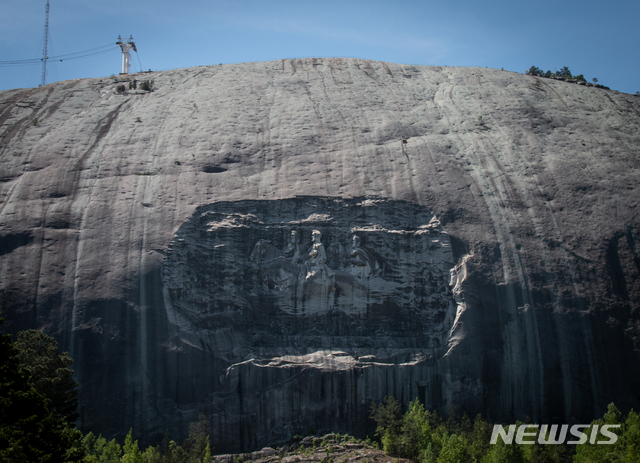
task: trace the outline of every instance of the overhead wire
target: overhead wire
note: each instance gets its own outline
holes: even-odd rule
[[[139,56],[139,54],[136,49],[136,55],[139,65],[140,72],[144,72],[143,71],[141,63]]]
[[[110,52],[115,49],[114,44],[111,44],[91,49],[72,53],[55,56],[51,56],[46,59],[49,61],[53,60],[60,61],[78,59]],[[43,58],[38,58],[34,59],[12,60],[4,61],[0,61],[0,67],[30,65],[42,63]]]

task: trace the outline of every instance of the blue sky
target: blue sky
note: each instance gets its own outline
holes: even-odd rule
[[[640,1],[611,0],[607,2],[550,0],[475,1],[459,0],[441,1],[385,0],[296,0],[128,0],[121,2],[98,0],[50,0],[49,57],[58,56],[97,48],[104,53],[78,59],[52,60],[48,62],[47,82],[87,77],[102,77],[120,73],[122,52],[115,44],[117,37],[133,35],[139,54],[132,53],[132,70],[165,70],[203,65],[311,57],[349,57],[419,65],[476,66],[509,70],[523,73],[532,65],[553,71],[567,65],[573,74],[583,74],[589,81],[596,76],[600,83],[622,92],[633,93],[640,90]],[[38,86],[41,80],[45,0],[0,0],[0,90]],[[6,61],[36,59],[36,65],[7,66]]]

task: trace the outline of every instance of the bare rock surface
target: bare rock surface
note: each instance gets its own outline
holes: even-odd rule
[[[290,438],[310,428],[365,434],[370,403],[392,394],[405,404],[416,397],[443,413],[453,404],[472,415],[482,411],[488,419],[582,420],[600,416],[612,400],[623,409],[640,407],[640,259],[639,238],[640,98],[613,91],[491,69],[411,66],[350,59],[308,59],[212,66],[111,78],[78,80],[0,93],[0,305],[11,329],[39,328],[55,336],[73,358],[82,389],[81,426],[106,435],[124,435],[130,427],[147,443],[168,433],[177,438],[202,411],[210,418],[217,451],[247,451]]]
[[[366,443],[349,437],[332,434],[328,434],[323,437],[306,437],[298,442],[275,449],[267,447],[259,451],[239,454],[226,454],[214,456],[213,463],[235,463],[239,461],[261,463],[304,463],[308,462],[337,463],[373,462],[384,463],[407,463],[412,460],[392,457]]]

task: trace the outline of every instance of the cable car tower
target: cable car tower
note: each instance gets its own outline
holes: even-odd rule
[[[49,18],[49,8],[50,10],[49,0],[47,0],[45,11],[45,17],[44,38],[44,42],[42,63],[43,63],[42,67],[41,86],[45,85],[46,81],[46,65],[48,57],[48,40]]]
[[[122,51],[123,58],[122,59],[122,71],[119,75],[125,75],[129,73],[130,63],[129,65],[130,55],[129,51],[133,48],[133,51],[137,52],[137,50],[132,36],[124,42],[120,35],[116,44],[120,46]]]

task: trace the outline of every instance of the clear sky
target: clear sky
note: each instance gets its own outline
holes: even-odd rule
[[[554,0],[439,0],[180,0],[50,0],[49,56],[53,57],[91,50],[102,53],[75,59],[50,59],[47,66],[47,82],[87,77],[105,77],[121,71],[121,51],[115,43],[118,36],[133,37],[139,51],[131,56],[132,72],[143,70],[164,70],[212,64],[275,60],[284,58],[343,57],[422,65],[477,66],[509,70],[523,73],[532,65],[551,71],[567,66],[574,75],[582,73],[589,82],[596,76],[600,83],[622,92],[633,93],[640,90],[640,0],[578,1]],[[41,79],[44,30],[45,0],[0,0],[0,90],[39,86]],[[7,65],[14,60],[36,60],[35,64]]]

